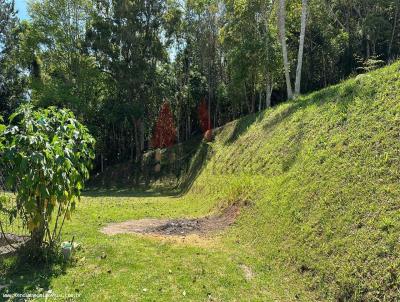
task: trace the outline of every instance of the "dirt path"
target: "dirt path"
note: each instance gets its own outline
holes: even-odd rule
[[[149,234],[167,236],[184,236],[192,234],[204,235],[215,231],[222,230],[232,224],[236,219],[240,212],[240,206],[236,203],[227,208],[220,214],[194,219],[173,219],[169,220],[165,219],[147,219],[133,220],[120,223],[111,223],[101,229],[101,232],[108,235],[113,235],[117,234],[130,233]]]

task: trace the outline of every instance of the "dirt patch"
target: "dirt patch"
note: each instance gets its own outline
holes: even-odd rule
[[[248,266],[244,264],[241,264],[240,267],[242,269],[244,276],[247,281],[249,281],[253,279],[255,275],[251,268]]]
[[[237,202],[222,211],[222,213],[218,215],[213,215],[195,219],[173,219],[169,220],[163,219],[145,219],[128,221],[120,223],[111,223],[101,229],[101,232],[108,235],[113,235],[117,234],[130,233],[149,234],[167,236],[184,236],[192,234],[205,235],[205,234],[217,231],[222,230],[232,224],[236,219],[240,212],[241,207]]]
[[[15,252],[15,251],[29,240],[29,237],[25,236],[20,236],[13,234],[4,234],[6,235],[0,234],[0,256],[2,256],[10,254]]]

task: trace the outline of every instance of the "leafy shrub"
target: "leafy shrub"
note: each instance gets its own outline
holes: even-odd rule
[[[386,63],[382,60],[378,58],[380,57],[376,56],[371,56],[371,57],[367,59],[359,58],[361,57],[356,57],[356,61],[359,66],[356,69],[358,73],[366,73],[377,69],[383,66]]]
[[[15,113],[10,116],[10,124],[3,133],[4,147],[1,163],[6,175],[6,187],[16,192],[15,209],[10,220],[15,219],[18,215],[31,233],[30,245],[33,251],[39,251],[44,247],[54,247],[60,236],[64,221],[70,219],[71,213],[75,208],[76,202],[79,198],[83,183],[89,176],[88,169],[94,156],[94,140],[85,126],[78,122],[71,111],[53,107],[35,110],[31,105],[22,105]]]

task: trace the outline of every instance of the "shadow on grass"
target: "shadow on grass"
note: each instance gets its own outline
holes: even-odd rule
[[[343,113],[347,113],[348,106],[351,102],[355,93],[357,92],[357,82],[348,82],[329,87],[308,95],[298,100],[294,100],[286,102],[287,106],[283,111],[274,114],[263,126],[264,130],[269,131],[277,126],[281,123],[288,120],[290,117],[298,111],[303,109],[309,106],[322,106],[328,103],[336,103],[338,107]]]
[[[123,189],[116,188],[112,189],[100,189],[92,188],[83,192],[81,196],[88,197],[99,197],[103,196],[120,197],[170,197],[178,195],[179,191],[175,188],[168,189],[162,190],[163,189],[154,190],[150,190],[130,189],[131,188]]]
[[[255,113],[241,118],[235,122],[235,124],[234,128],[229,137],[224,143],[226,145],[230,145],[234,143],[240,136],[246,133],[251,125],[262,118],[263,114],[263,112],[259,113]]]
[[[189,168],[187,172],[183,178],[183,180],[178,187],[177,196],[181,196],[185,194],[189,191],[192,186],[194,182],[203,170],[211,148],[207,143],[202,142],[198,150],[192,159]]]
[[[67,264],[58,263],[37,265],[28,264],[15,255],[0,257],[0,299],[1,301],[9,299],[12,301],[23,301],[30,300],[29,298],[21,297],[10,297],[9,295],[27,294],[40,295],[45,294],[50,288],[51,280],[66,273]]]
[[[294,136],[290,137],[290,144],[287,144],[283,153],[282,160],[282,171],[284,172],[288,172],[293,166],[295,164],[302,149],[304,144],[303,144],[305,132],[304,127],[304,125],[301,121],[298,127],[298,130]]]
[[[188,192],[196,179],[203,170],[209,153],[211,148],[208,144],[203,142],[200,140],[195,151],[184,159],[188,162],[186,171],[181,173],[181,181],[177,186],[171,187],[152,189],[148,190],[141,188],[90,188],[82,193],[82,196],[87,197],[99,197],[103,196],[120,197],[172,197],[181,196]]]

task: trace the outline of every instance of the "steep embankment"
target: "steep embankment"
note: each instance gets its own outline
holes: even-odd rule
[[[400,62],[390,66],[284,104],[257,115],[249,116],[229,124],[216,137],[215,141],[208,146],[209,158],[185,198],[194,199],[207,197],[220,205],[246,199],[254,205],[241,215],[236,225],[224,237],[227,245],[235,249],[244,249],[255,264],[274,262],[290,271],[303,276],[310,289],[317,291],[322,299],[344,301],[394,301],[400,298],[400,96]]]

